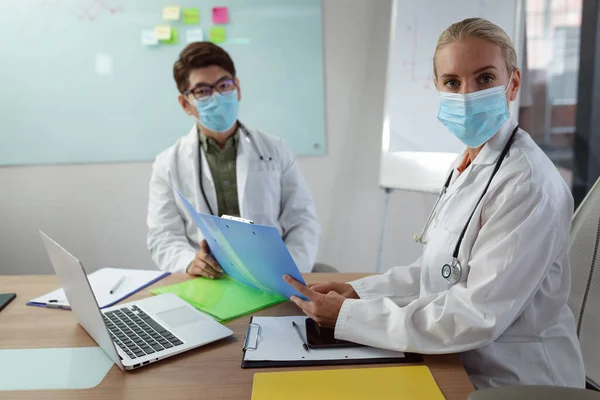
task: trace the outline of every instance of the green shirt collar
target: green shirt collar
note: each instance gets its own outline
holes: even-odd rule
[[[208,152],[209,148],[214,148],[220,151],[224,151],[232,147],[237,149],[237,145],[239,141],[239,133],[240,129],[238,128],[235,133],[235,134],[230,137],[227,141],[223,149],[220,149],[216,142],[212,138],[208,138],[200,133],[200,131],[198,128],[198,133],[200,145],[205,152]]]

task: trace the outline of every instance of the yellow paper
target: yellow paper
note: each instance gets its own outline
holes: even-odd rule
[[[251,400],[308,400],[325,400],[338,399],[351,400],[368,399],[387,400],[408,399],[431,400],[445,400],[428,367],[424,366],[406,366],[404,367],[349,369],[291,372],[255,373]],[[307,390],[298,390],[305,387]]]
[[[155,35],[157,40],[170,40],[172,31],[171,32],[171,27],[167,25],[163,25],[159,26],[155,26]]]
[[[163,9],[163,19],[166,20],[179,20],[180,18],[180,7],[178,6],[165,6]]]

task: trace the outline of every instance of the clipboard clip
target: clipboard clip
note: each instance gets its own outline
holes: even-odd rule
[[[220,218],[231,220],[245,223],[249,224],[253,224],[255,223],[251,220],[245,219],[243,218],[226,215],[225,214]]]
[[[243,351],[250,350],[256,350],[257,348],[261,330],[261,326],[259,324],[255,323],[249,323],[246,335],[244,342]],[[251,347],[248,343],[252,329],[253,326],[257,329],[256,338],[256,339],[253,345]]]

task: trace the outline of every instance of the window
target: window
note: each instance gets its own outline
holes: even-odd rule
[[[581,23],[582,0],[526,0],[526,33],[525,56],[526,64],[523,69],[523,89],[520,113],[520,123],[556,164],[567,183],[572,184],[573,139],[574,140],[579,62],[579,42]]]

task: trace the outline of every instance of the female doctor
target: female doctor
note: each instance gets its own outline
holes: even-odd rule
[[[422,258],[411,266],[394,268],[385,274],[346,283],[333,282],[306,287],[286,275],[284,279],[312,301],[306,302],[296,297],[291,298],[306,314],[323,326],[335,327],[335,338],[387,349],[428,354],[457,353],[476,387],[537,384],[584,387],[585,374],[573,315],[567,304],[570,287],[568,243],[573,207],[570,191],[552,163],[528,135],[509,116],[507,103],[516,99],[520,84],[520,73],[513,44],[503,30],[485,19],[472,18],[452,25],[440,35],[434,57],[434,81],[440,97],[439,120],[468,147],[454,164],[445,186],[419,240],[425,245]]]

